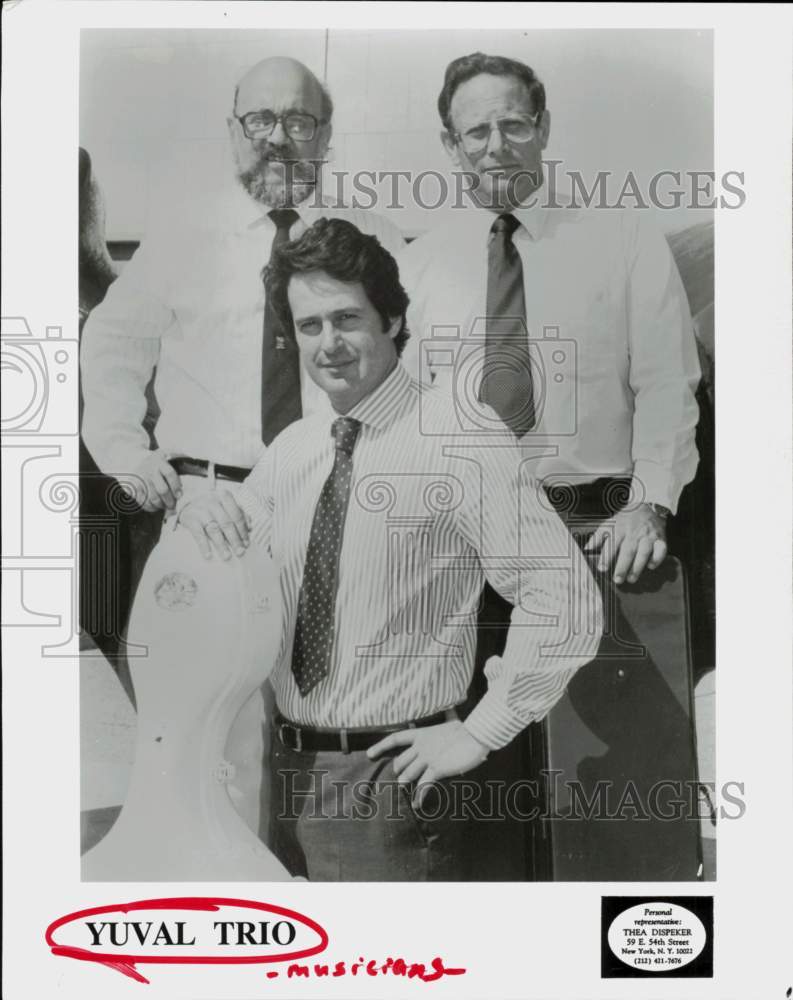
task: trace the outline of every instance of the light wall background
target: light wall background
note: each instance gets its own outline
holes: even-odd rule
[[[447,174],[449,165],[440,143],[436,102],[447,63],[457,56],[478,50],[520,58],[533,67],[546,86],[553,127],[546,157],[564,162],[559,170],[580,170],[590,184],[600,170],[614,173],[613,196],[630,170],[645,188],[651,176],[660,170],[705,171],[713,169],[713,67],[711,31],[648,30],[554,31],[340,31],[308,28],[300,31],[178,30],[85,30],[81,45],[80,142],[89,151],[106,200],[108,239],[140,239],[169,211],[200,212],[203,201],[232,176],[225,119],[231,108],[234,83],[247,68],[268,55],[289,55],[302,61],[328,83],[336,106],[331,156],[325,171],[434,170]],[[444,210],[429,211],[414,203],[398,210],[377,206],[410,234],[433,227]],[[669,232],[713,217],[709,210],[684,207],[672,210],[651,209],[660,227]],[[431,200],[437,188],[428,183],[424,197]]]

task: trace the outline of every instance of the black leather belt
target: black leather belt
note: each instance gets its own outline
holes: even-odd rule
[[[169,460],[170,464],[179,475],[190,475],[204,477],[208,477],[210,463],[206,460],[196,459],[189,457],[174,457]],[[215,478],[240,483],[250,474],[252,469],[230,465],[215,464],[214,469]]]
[[[389,734],[409,728],[421,728],[439,724],[458,718],[455,709],[450,709],[406,724],[374,728],[359,728],[332,730],[319,729],[295,724],[279,714],[275,719],[275,731],[281,743],[289,749],[308,752],[324,752],[329,751],[346,753],[365,750]]]

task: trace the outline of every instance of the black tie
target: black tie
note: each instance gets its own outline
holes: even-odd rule
[[[335,458],[333,468],[322,489],[315,511],[310,534],[299,600],[292,659],[292,669],[300,694],[304,697],[327,676],[330,669],[334,641],[335,605],[338,577],[338,568],[352,476],[352,454],[361,425],[359,421],[345,416],[334,420],[331,430],[335,440]]]
[[[298,349],[292,330],[286,330],[274,310],[265,279],[265,299],[263,329],[262,357],[261,426],[262,440],[268,446],[281,430],[302,416]],[[295,209],[275,209],[269,212],[269,216],[276,226],[276,232],[272,244],[271,257],[276,248],[289,240],[290,227],[300,218]]]
[[[485,356],[479,400],[491,406],[515,435],[521,437],[535,425],[534,401],[529,354],[522,261],[511,237],[520,223],[510,214],[499,215],[493,225],[488,254],[487,313]]]

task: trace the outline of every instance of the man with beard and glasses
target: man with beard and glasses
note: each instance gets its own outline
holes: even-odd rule
[[[225,557],[245,552],[249,527],[235,499],[236,489],[278,433],[294,420],[328,405],[326,397],[300,371],[293,331],[285,330],[269,304],[263,273],[275,245],[297,237],[320,215],[343,216],[396,253],[404,245],[398,229],[373,212],[323,205],[319,177],[332,134],[332,99],[323,85],[308,68],[291,58],[268,58],[255,65],[237,82],[227,122],[237,181],[234,191],[220,192],[215,202],[195,204],[190,221],[143,243],[86,322],[82,335],[81,370],[84,410],[81,434],[100,471],[123,482],[144,511],[175,512],[178,504],[218,483],[215,504],[206,512],[205,537],[219,544]],[[152,379],[159,413],[152,439],[145,428],[146,391]],[[148,552],[133,553],[138,577]],[[218,608],[218,627],[222,627],[223,611]]]

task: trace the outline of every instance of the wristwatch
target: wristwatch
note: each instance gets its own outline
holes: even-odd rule
[[[671,515],[670,509],[660,504],[649,501],[648,505],[650,508],[656,515],[665,520]]]

